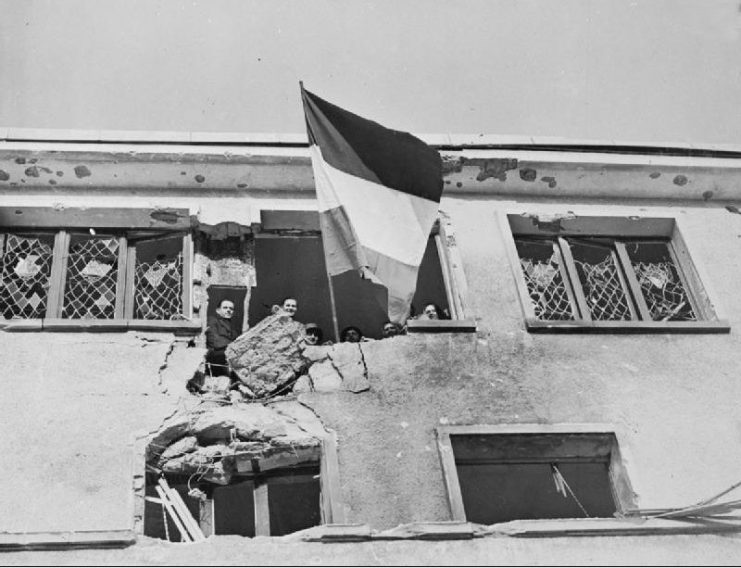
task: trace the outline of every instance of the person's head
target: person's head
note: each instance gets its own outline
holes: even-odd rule
[[[215,312],[220,316],[226,319],[231,319],[233,315],[235,307],[233,301],[226,299],[222,299],[218,307]]]
[[[424,307],[422,313],[427,319],[434,320],[441,319],[441,311],[435,303],[427,302]]]
[[[342,330],[340,337],[340,342],[348,342],[355,343],[360,342],[362,337],[362,333],[360,329],[354,326],[348,326]]]
[[[298,304],[296,299],[291,297],[287,297],[283,299],[281,307],[286,313],[292,317],[294,316],[298,309]]]
[[[399,325],[391,321],[387,321],[383,324],[382,333],[382,337],[385,338],[391,337],[399,335]]]
[[[306,338],[306,342],[311,345],[318,345],[322,343],[323,337],[323,333],[321,329],[316,323],[310,323],[305,325]]]

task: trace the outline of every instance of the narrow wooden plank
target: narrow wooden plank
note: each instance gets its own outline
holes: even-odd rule
[[[445,332],[464,333],[471,333],[476,332],[477,328],[474,320],[408,320],[407,325],[407,331],[410,333],[441,333]]]
[[[474,529],[472,524],[467,522],[453,521],[447,522],[419,522],[400,525],[394,528],[382,531],[374,536],[374,540],[462,540],[472,539],[474,535]]]
[[[523,215],[511,214],[506,217],[514,235],[523,235],[556,236],[560,237],[571,236],[599,236],[656,238],[661,237],[670,237],[674,229],[675,223],[674,218],[597,216],[541,215]]]
[[[48,293],[47,302],[46,318],[57,318],[61,317],[65,282],[67,258],[70,239],[70,234],[66,231],[60,229],[55,236],[52,265],[50,276],[50,285]]]
[[[134,531],[127,529],[99,531],[70,531],[48,532],[24,532],[20,533],[6,532],[0,533],[0,550],[6,551],[15,550],[60,550],[76,548],[102,548],[125,547],[135,543],[136,539]]]
[[[136,255],[136,248],[134,244],[128,244],[127,249],[125,271],[124,306],[124,317],[127,319],[133,319],[134,315],[135,299],[135,277]]]
[[[617,251],[611,250],[610,253],[613,263],[615,267],[619,282],[625,296],[626,302],[631,316],[631,320],[635,321],[639,319],[636,309],[632,301],[629,288],[624,276],[624,272],[621,268],[616,252]]]
[[[124,319],[124,302],[127,280],[127,242],[125,237],[118,237],[118,252],[117,277],[115,299],[114,319]]]
[[[200,501],[199,526],[204,536],[208,537],[215,534],[215,518],[214,499],[204,499]]]
[[[574,290],[574,285],[571,280],[570,274],[567,267],[558,242],[553,242],[553,251],[558,263],[559,273],[567,295],[569,302],[572,316],[574,320],[582,319],[581,318],[579,306]],[[587,317],[591,317],[589,313]],[[577,281],[577,285],[580,286],[580,285]]]
[[[652,321],[651,315],[641,288],[634,271],[631,261],[624,243],[615,240],[616,254],[625,275],[626,281],[638,311],[641,320],[646,321]]]
[[[450,440],[450,434],[443,430],[437,429],[436,433],[438,441],[438,449],[442,468],[443,476],[447,491],[451,514],[451,520],[465,522],[466,518],[457,470],[455,462],[455,458]]]
[[[162,501],[168,514],[169,514],[180,534],[182,542],[192,542],[192,539],[187,531],[164,490],[160,485],[156,485],[155,489],[159,497]]]
[[[322,440],[322,452],[320,464],[320,477],[322,508],[322,517],[324,524],[342,524],[346,522],[341,490],[336,435],[331,431]]]
[[[564,239],[559,237],[557,241],[560,254],[560,264],[565,265],[568,279],[568,284],[571,288],[574,297],[576,301],[581,319],[588,321],[592,320],[591,313],[585,295],[584,295],[572,253],[568,242]]]
[[[495,217],[500,229],[501,238],[514,280],[521,308],[526,319],[532,319],[537,320],[533,303],[523,275],[523,270],[519,254],[516,247],[516,243],[508,223],[504,214],[500,210]]]
[[[0,207],[0,226],[7,227],[47,228],[52,227],[79,228],[109,228],[154,229],[172,231],[191,229],[189,209],[179,208],[101,208],[93,207],[87,208],[67,207],[58,209],[51,207]]]
[[[458,306],[452,290],[453,285],[451,276],[447,251],[439,232],[433,236],[436,247],[442,276],[448,305],[450,312],[451,319],[460,319]]]
[[[205,540],[203,533],[187,507],[179,493],[175,490],[171,488],[165,478],[161,477],[158,482],[169,498],[175,509],[181,517],[184,525],[189,532],[194,541],[199,541]]]
[[[728,320],[694,321],[588,321],[583,320],[559,322],[533,320],[527,319],[526,324],[527,331],[540,333],[544,332],[561,333],[681,333],[730,333],[730,327]]]
[[[689,255],[685,250],[684,259],[677,252],[682,249],[682,244],[679,240],[677,243],[672,242],[668,244],[668,250],[694,313],[698,320],[703,320],[712,319],[714,314],[712,306],[699,278]]]
[[[181,287],[182,285],[182,315],[186,318],[192,318],[192,290],[193,286],[192,277],[193,253],[193,246],[191,233],[187,233],[182,238],[182,256],[183,258]],[[246,321],[246,315],[244,319]],[[247,314],[246,310],[244,313]]]
[[[309,231],[313,232],[320,231],[319,215],[317,211],[301,210],[261,210],[261,231]]]
[[[270,536],[270,517],[268,497],[268,486],[266,482],[255,486],[253,494],[254,500],[255,536]]]

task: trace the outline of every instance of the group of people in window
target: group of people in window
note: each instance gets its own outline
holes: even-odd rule
[[[228,299],[222,299],[217,307],[215,316],[209,319],[206,331],[206,342],[207,350],[206,361],[211,368],[212,374],[226,373],[228,368],[226,357],[226,348],[239,334],[234,328],[231,321],[235,311],[234,302]],[[306,343],[310,345],[332,345],[332,340],[325,341],[323,331],[318,324],[314,323],[305,323]],[[427,302],[419,316],[412,315],[410,319],[432,320],[445,319],[447,314],[436,304],[432,302]],[[340,332],[340,342],[355,343],[372,340],[365,337],[362,331],[357,326],[348,326]],[[406,333],[406,327],[391,321],[385,321],[380,334],[382,339],[389,338]],[[278,308],[293,318],[298,310],[298,302],[295,298],[286,297]]]

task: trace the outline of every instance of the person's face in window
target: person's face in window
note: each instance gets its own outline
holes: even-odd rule
[[[432,304],[429,304],[424,307],[423,313],[428,319],[435,320],[439,319],[439,315],[436,307]]]
[[[385,338],[392,337],[398,335],[398,327],[393,322],[388,322],[383,326],[382,335]]]
[[[283,303],[282,308],[289,316],[293,317],[297,311],[298,307],[297,300],[291,298],[287,298]]]
[[[317,329],[310,329],[306,331],[306,342],[311,345],[317,345],[319,342],[319,333]]]
[[[234,311],[234,304],[230,301],[224,300],[216,310],[216,313],[220,316],[226,319],[231,319],[233,315]]]
[[[354,343],[360,342],[361,337],[359,332],[354,329],[350,329],[345,332],[344,341]]]

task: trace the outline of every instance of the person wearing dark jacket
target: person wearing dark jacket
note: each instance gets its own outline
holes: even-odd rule
[[[209,319],[206,331],[206,346],[208,350],[206,356],[206,362],[211,364],[211,375],[227,375],[229,374],[225,351],[226,347],[238,336],[234,329],[231,321],[234,311],[234,305],[232,301],[225,299],[220,302],[219,306],[216,310],[216,315]]]

